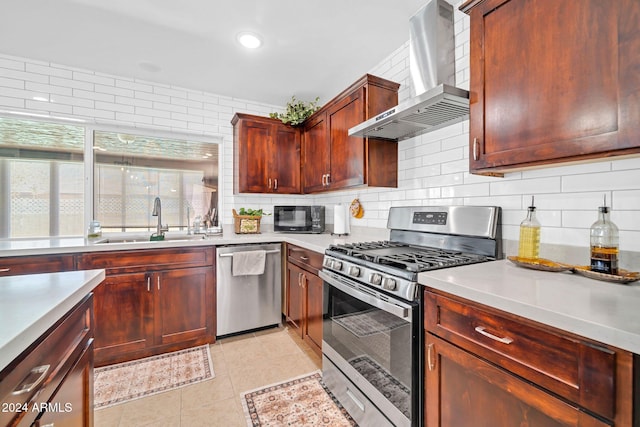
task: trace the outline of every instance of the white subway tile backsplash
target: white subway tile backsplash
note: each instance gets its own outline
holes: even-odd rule
[[[490,187],[491,195],[527,194],[555,193],[560,192],[561,186],[561,177],[548,177],[546,178],[542,178],[526,180],[500,181],[495,181],[490,183]]]
[[[39,89],[31,88],[26,85],[30,84],[35,84],[30,82],[26,82],[20,79],[15,79],[3,77],[0,77],[0,88],[9,88],[20,89],[37,90],[41,90]],[[45,86],[47,85],[42,85]]]
[[[108,76],[89,73],[74,71],[73,74],[73,81],[81,81],[98,84],[104,85],[115,86],[115,79],[112,77],[108,77]]]
[[[610,202],[613,210],[627,210],[640,211],[640,189],[636,190],[631,190],[613,191],[612,198]],[[637,219],[640,223],[640,212],[637,212],[638,217]]]
[[[0,67],[0,77],[2,77],[21,80],[34,82],[45,83],[49,83],[50,77],[46,75],[38,74],[31,73],[16,69],[12,68],[6,68]]]
[[[24,71],[26,67],[26,63],[21,59],[5,55],[1,55],[0,58],[0,68],[11,69],[15,70]]]
[[[48,79],[48,83],[52,85],[60,86],[88,91],[94,91],[94,84],[89,82],[74,80],[74,79],[58,77],[53,76]]]
[[[72,106],[50,102],[44,101],[29,100],[25,100],[25,107],[28,109],[38,111],[45,111],[49,113],[55,113],[72,114]]]
[[[629,190],[638,188],[640,184],[640,169],[625,170],[579,175],[562,176],[562,191],[566,192],[587,191],[604,191],[616,189],[619,190]]]
[[[0,106],[6,108],[12,108],[21,109],[25,108],[25,100],[20,98],[8,97],[3,96],[1,90],[0,93]]]
[[[42,64],[34,63],[29,63],[28,61],[25,65],[25,71],[37,74],[41,74],[49,76],[54,76],[66,78],[72,78],[72,71],[65,69]]]

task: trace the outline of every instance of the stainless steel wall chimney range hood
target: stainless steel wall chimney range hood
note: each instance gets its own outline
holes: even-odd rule
[[[350,129],[349,135],[356,136],[387,139],[396,141],[406,139],[468,119],[469,115],[469,92],[454,86],[455,82],[455,53],[453,7],[444,0],[431,0],[410,19],[410,76],[412,80],[412,89],[414,94],[412,98]]]

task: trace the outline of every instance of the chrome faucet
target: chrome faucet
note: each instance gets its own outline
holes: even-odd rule
[[[158,218],[157,228],[156,235],[159,236],[163,236],[164,232],[168,231],[168,225],[163,226],[162,224],[161,213],[161,201],[159,197],[154,198],[154,204],[152,214],[152,216],[157,216]]]

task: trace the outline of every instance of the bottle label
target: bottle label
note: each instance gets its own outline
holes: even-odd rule
[[[591,270],[597,272],[614,275],[618,275],[619,271],[618,266],[618,247],[591,247]]]

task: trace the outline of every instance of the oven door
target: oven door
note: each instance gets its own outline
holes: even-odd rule
[[[396,299],[331,271],[323,270],[320,275],[324,282],[323,355],[365,396],[396,426],[419,426],[421,410],[421,342],[420,303]],[[346,391],[349,398],[354,397]]]

